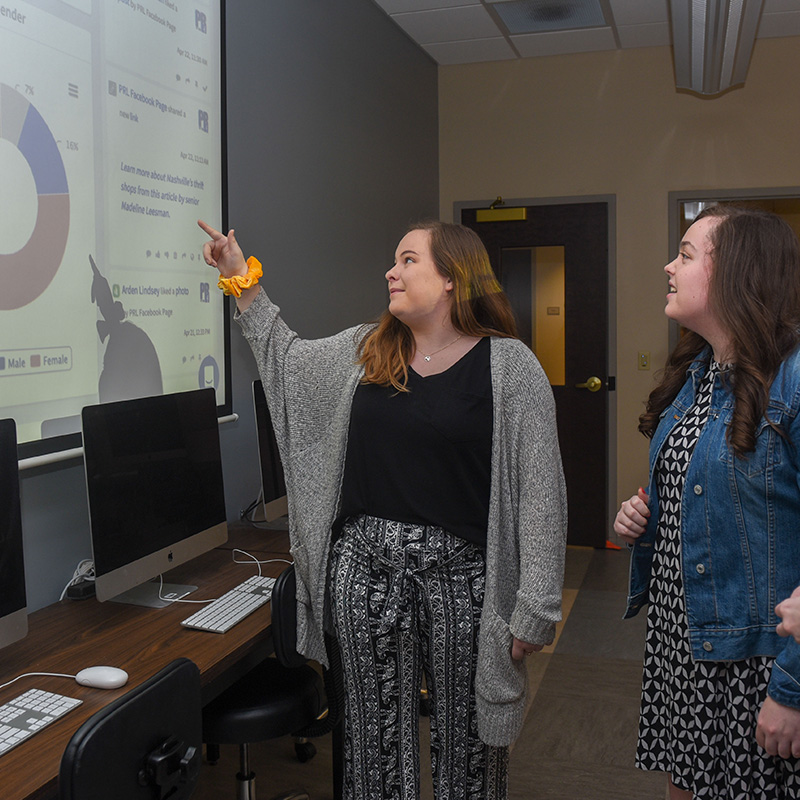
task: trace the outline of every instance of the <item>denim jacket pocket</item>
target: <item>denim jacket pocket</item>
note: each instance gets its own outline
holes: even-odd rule
[[[721,447],[720,460],[732,464],[737,473],[747,478],[754,478],[760,476],[766,471],[781,464],[783,456],[783,449],[782,438],[763,417],[756,431],[756,443],[755,450],[740,457],[736,456],[731,447],[727,445],[727,434],[732,416],[729,411],[724,417],[725,435],[724,442],[725,446]],[[780,428],[783,423],[783,414],[780,410],[770,407],[767,411],[771,420]]]

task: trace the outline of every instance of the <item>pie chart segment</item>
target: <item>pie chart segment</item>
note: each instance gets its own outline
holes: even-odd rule
[[[38,198],[38,212],[35,226],[28,241],[16,253],[0,254],[0,277],[4,290],[0,295],[0,310],[9,310],[23,307],[39,297],[48,287],[59,269],[66,247],[69,231],[70,205],[66,173],[56,140],[39,111],[18,92],[9,86],[0,83],[0,137],[15,146],[26,160],[33,176]]]

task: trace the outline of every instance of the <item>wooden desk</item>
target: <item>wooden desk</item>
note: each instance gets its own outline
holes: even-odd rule
[[[80,669],[97,664],[121,667],[131,676],[127,685],[119,690],[101,690],[84,687],[69,678],[26,677],[0,691],[0,704],[34,687],[81,699],[84,703],[0,758],[0,794],[4,800],[43,800],[57,796],[57,780],[61,756],[71,736],[84,721],[108,703],[144,681],[179,656],[191,659],[200,669],[204,704],[272,652],[269,603],[222,635],[186,629],[179,623],[198,607],[179,603],[158,610],[110,602],[100,603],[93,599],[57,603],[30,615],[28,636],[0,652],[0,684],[28,671],[76,674]],[[191,599],[214,598],[256,573],[254,566],[233,563],[230,546],[250,545],[250,552],[256,552],[249,535],[241,536],[241,531],[233,531],[228,544],[168,573],[165,580],[198,585]],[[263,574],[277,576],[287,565],[278,563],[263,565]],[[274,541],[286,551],[288,542],[278,536]]]

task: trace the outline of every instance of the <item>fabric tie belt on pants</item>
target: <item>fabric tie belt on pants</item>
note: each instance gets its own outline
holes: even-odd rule
[[[360,516],[348,521],[345,527],[359,542],[371,560],[373,568],[385,575],[387,580],[386,598],[380,615],[379,630],[385,632],[394,629],[406,631],[411,628],[413,617],[413,592],[407,590],[410,582],[422,588],[422,575],[462,562],[474,554],[478,547],[451,534],[441,527],[410,523],[403,524],[366,516]],[[390,537],[387,533],[388,526],[393,526],[391,536],[397,541],[389,541]]]

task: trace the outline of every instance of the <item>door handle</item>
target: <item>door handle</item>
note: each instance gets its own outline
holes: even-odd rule
[[[576,388],[586,389],[591,392],[596,392],[602,387],[603,383],[601,379],[595,376],[593,376],[588,378],[586,382],[582,383],[576,384]]]

